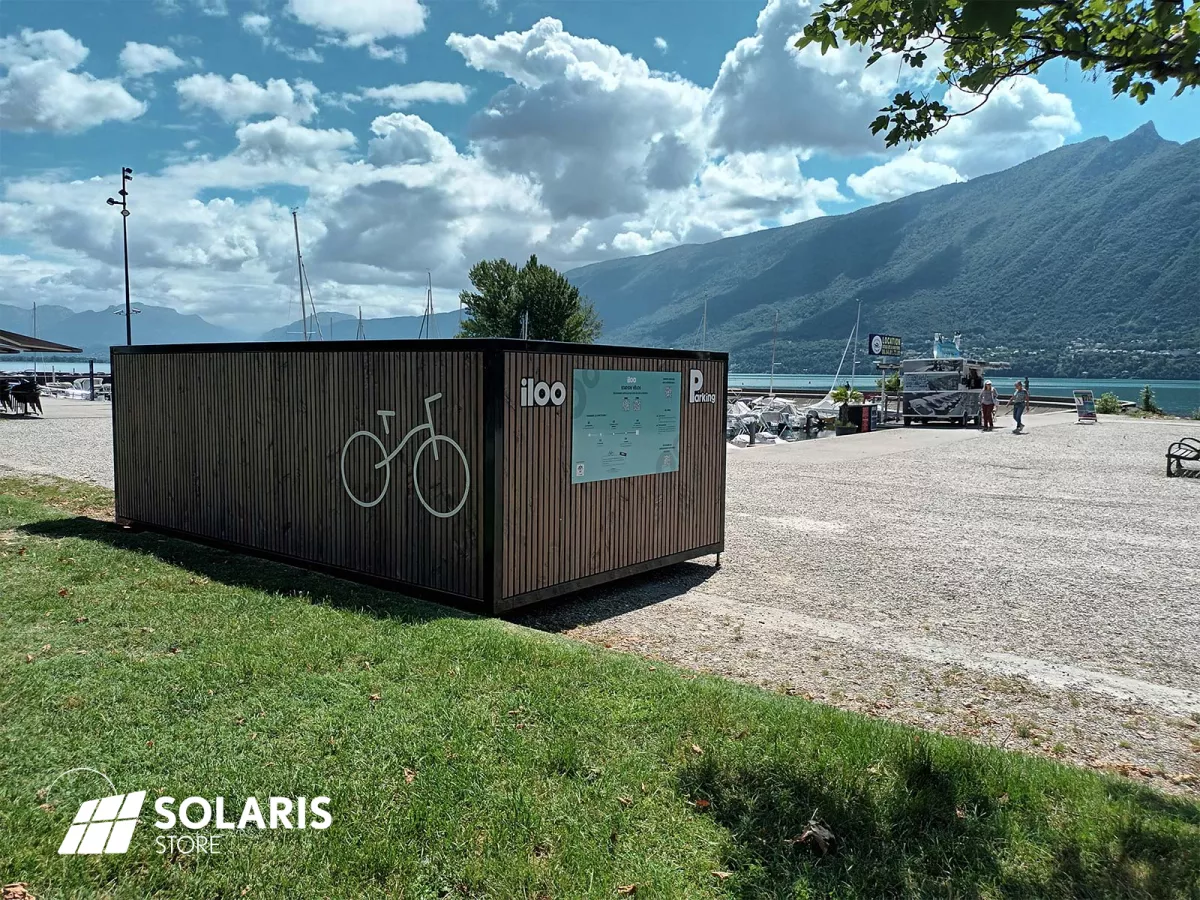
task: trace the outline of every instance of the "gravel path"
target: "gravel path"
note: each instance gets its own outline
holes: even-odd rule
[[[113,476],[111,403],[104,401],[94,402],[42,397],[44,414],[43,418],[0,416],[0,469],[13,469],[89,482],[113,488]]]
[[[719,570],[706,559],[539,607],[513,618],[519,623],[899,721],[1125,774],[1174,792],[1200,794],[1200,559],[1195,538],[1200,519],[1200,479],[1165,479],[1164,452],[1169,441],[1198,431],[1193,423],[1105,418],[1099,426],[1075,426],[1073,413],[1032,415],[1027,435],[921,428],[729,451],[726,551]],[[0,419],[0,466],[113,486],[110,404],[49,399],[45,419]]]
[[[516,617],[523,624],[812,697],[847,708],[1146,779],[1175,792],[1200,793],[1200,559],[1195,532],[1200,521],[1200,479],[1166,479],[1164,453],[1171,440],[1198,429],[1189,423],[1105,418],[1098,426],[1075,425],[1073,413],[1032,416],[1028,434],[915,428],[847,438],[729,450],[726,552],[718,571],[707,560],[681,566],[662,576],[604,589]]]

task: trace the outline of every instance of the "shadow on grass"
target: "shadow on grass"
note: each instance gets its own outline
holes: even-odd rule
[[[506,614],[506,619],[523,626],[550,632],[561,633],[583,625],[588,625],[653,605],[681,595],[704,583],[718,571],[712,562],[692,562],[681,563],[640,575],[632,576],[607,585],[582,591],[576,594],[543,602]]]
[[[1200,896],[1200,807],[1134,785],[1074,786],[1066,779],[1054,788],[1008,798],[1003,787],[991,786],[963,759],[951,767],[937,765],[922,742],[914,741],[879,764],[885,774],[844,777],[821,767],[817,753],[811,769],[804,763],[723,765],[718,757],[705,757],[687,765],[678,784],[684,797],[708,799],[707,812],[728,831],[731,843],[723,866],[736,874],[726,885],[733,896],[758,898],[833,895],[851,897],[919,896],[1075,898],[1080,897],[1160,898]],[[813,839],[801,840],[814,814],[837,837],[832,849],[823,855]]]
[[[84,516],[27,524],[17,529],[24,533],[53,539],[74,538],[89,540],[149,556],[223,584],[288,595],[305,595],[314,603],[365,611],[377,616],[416,621],[471,615],[471,610],[411,598],[390,588],[378,587],[305,568],[154,531],[124,529],[112,523]],[[597,621],[668,599],[706,581],[716,570],[713,565],[688,562],[575,595],[534,605],[508,617],[517,623],[547,631],[565,631],[577,625]]]
[[[445,617],[468,617],[469,612],[411,598],[403,594],[276,561],[150,531],[124,529],[114,524],[83,516],[51,520],[20,526],[18,531],[31,535],[54,539],[71,538],[95,541],[118,549],[146,555],[222,584],[277,594],[307,597],[312,603],[365,612],[375,616],[414,622],[423,622]]]

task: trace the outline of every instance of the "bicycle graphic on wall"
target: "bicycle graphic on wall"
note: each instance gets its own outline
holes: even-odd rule
[[[426,422],[411,429],[390,453],[383,442],[373,431],[361,430],[351,435],[343,446],[340,465],[343,487],[354,502],[364,508],[373,507],[384,499],[390,486],[392,460],[396,458],[414,435],[428,430],[429,434],[420,444],[413,458],[412,482],[419,501],[430,514],[444,519],[456,515],[465,503],[469,494],[470,478],[469,466],[464,451],[453,439],[436,431],[432,418],[431,404],[443,397],[438,393],[425,398]],[[422,492],[419,475],[419,464],[425,451],[431,449],[435,462],[440,460],[438,442],[443,442],[456,453],[462,464],[465,475],[461,498],[450,511],[440,511],[431,506]],[[372,466],[377,470],[383,470],[385,475],[381,489],[373,499],[361,499],[351,488],[346,471],[346,460],[351,447],[360,437],[376,445],[382,458]],[[390,435],[390,421],[397,413],[393,410],[377,410],[376,414],[380,417],[384,436]]]

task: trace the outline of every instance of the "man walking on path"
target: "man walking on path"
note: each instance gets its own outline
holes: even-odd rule
[[[1014,386],[1013,392],[1008,402],[1011,408],[1015,424],[1013,434],[1019,434],[1024,432],[1023,421],[1023,415],[1028,403],[1029,394],[1022,382],[1018,381]]]
[[[982,419],[982,430],[986,431],[990,431],[994,429],[994,412],[997,399],[997,394],[994,389],[991,380],[986,380],[980,396]]]

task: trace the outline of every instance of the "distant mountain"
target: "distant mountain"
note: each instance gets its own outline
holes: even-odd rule
[[[382,318],[367,318],[363,320],[365,338],[369,340],[390,340],[413,339],[420,337],[423,316],[419,315]],[[324,339],[351,340],[357,337],[358,323],[356,317],[341,313],[322,313],[318,314]],[[458,333],[459,313],[455,311],[434,314],[433,337],[449,338]],[[303,324],[298,320],[290,324],[264,333],[260,339],[265,341],[302,340]],[[310,322],[310,333],[315,330]]]
[[[54,305],[42,305],[36,309],[36,323],[32,307],[24,308],[8,304],[0,304],[0,330],[6,330],[49,339],[48,332],[54,330],[58,324],[76,314],[68,308]]]
[[[62,307],[38,307],[38,336],[82,349],[84,356],[107,360],[110,346],[126,344],[126,334],[123,303],[105,309],[74,312]],[[133,303],[134,312],[132,324],[135,344],[208,343],[238,340],[241,336],[208,322],[198,315],[182,314],[171,308]],[[12,306],[0,306],[0,328],[8,328],[7,322],[13,321],[12,330],[28,334],[31,330],[31,311]],[[55,310],[56,322],[44,324],[44,310]]]
[[[967,349],[1013,360],[1020,373],[1038,375],[1200,377],[1200,139],[1183,145],[1163,140],[1150,123],[1118,141],[1099,138],[1067,146],[1001,172],[840,215],[650,255],[603,262],[569,271],[568,276],[594,304],[603,321],[605,343],[698,347],[704,306],[707,299],[707,347],[730,351],[733,370],[766,372],[770,366],[773,323],[778,312],[777,371],[834,371],[854,323],[857,299],[862,301],[861,335],[874,332],[902,335],[906,350],[928,350],[934,332],[962,331]]]
[[[319,333],[324,339],[353,339],[357,326],[356,317],[337,312],[319,312],[316,317],[319,324],[319,328],[310,320],[307,324],[310,335],[315,336]],[[304,324],[299,319],[284,326],[267,331],[256,339],[263,341],[303,341]]]

